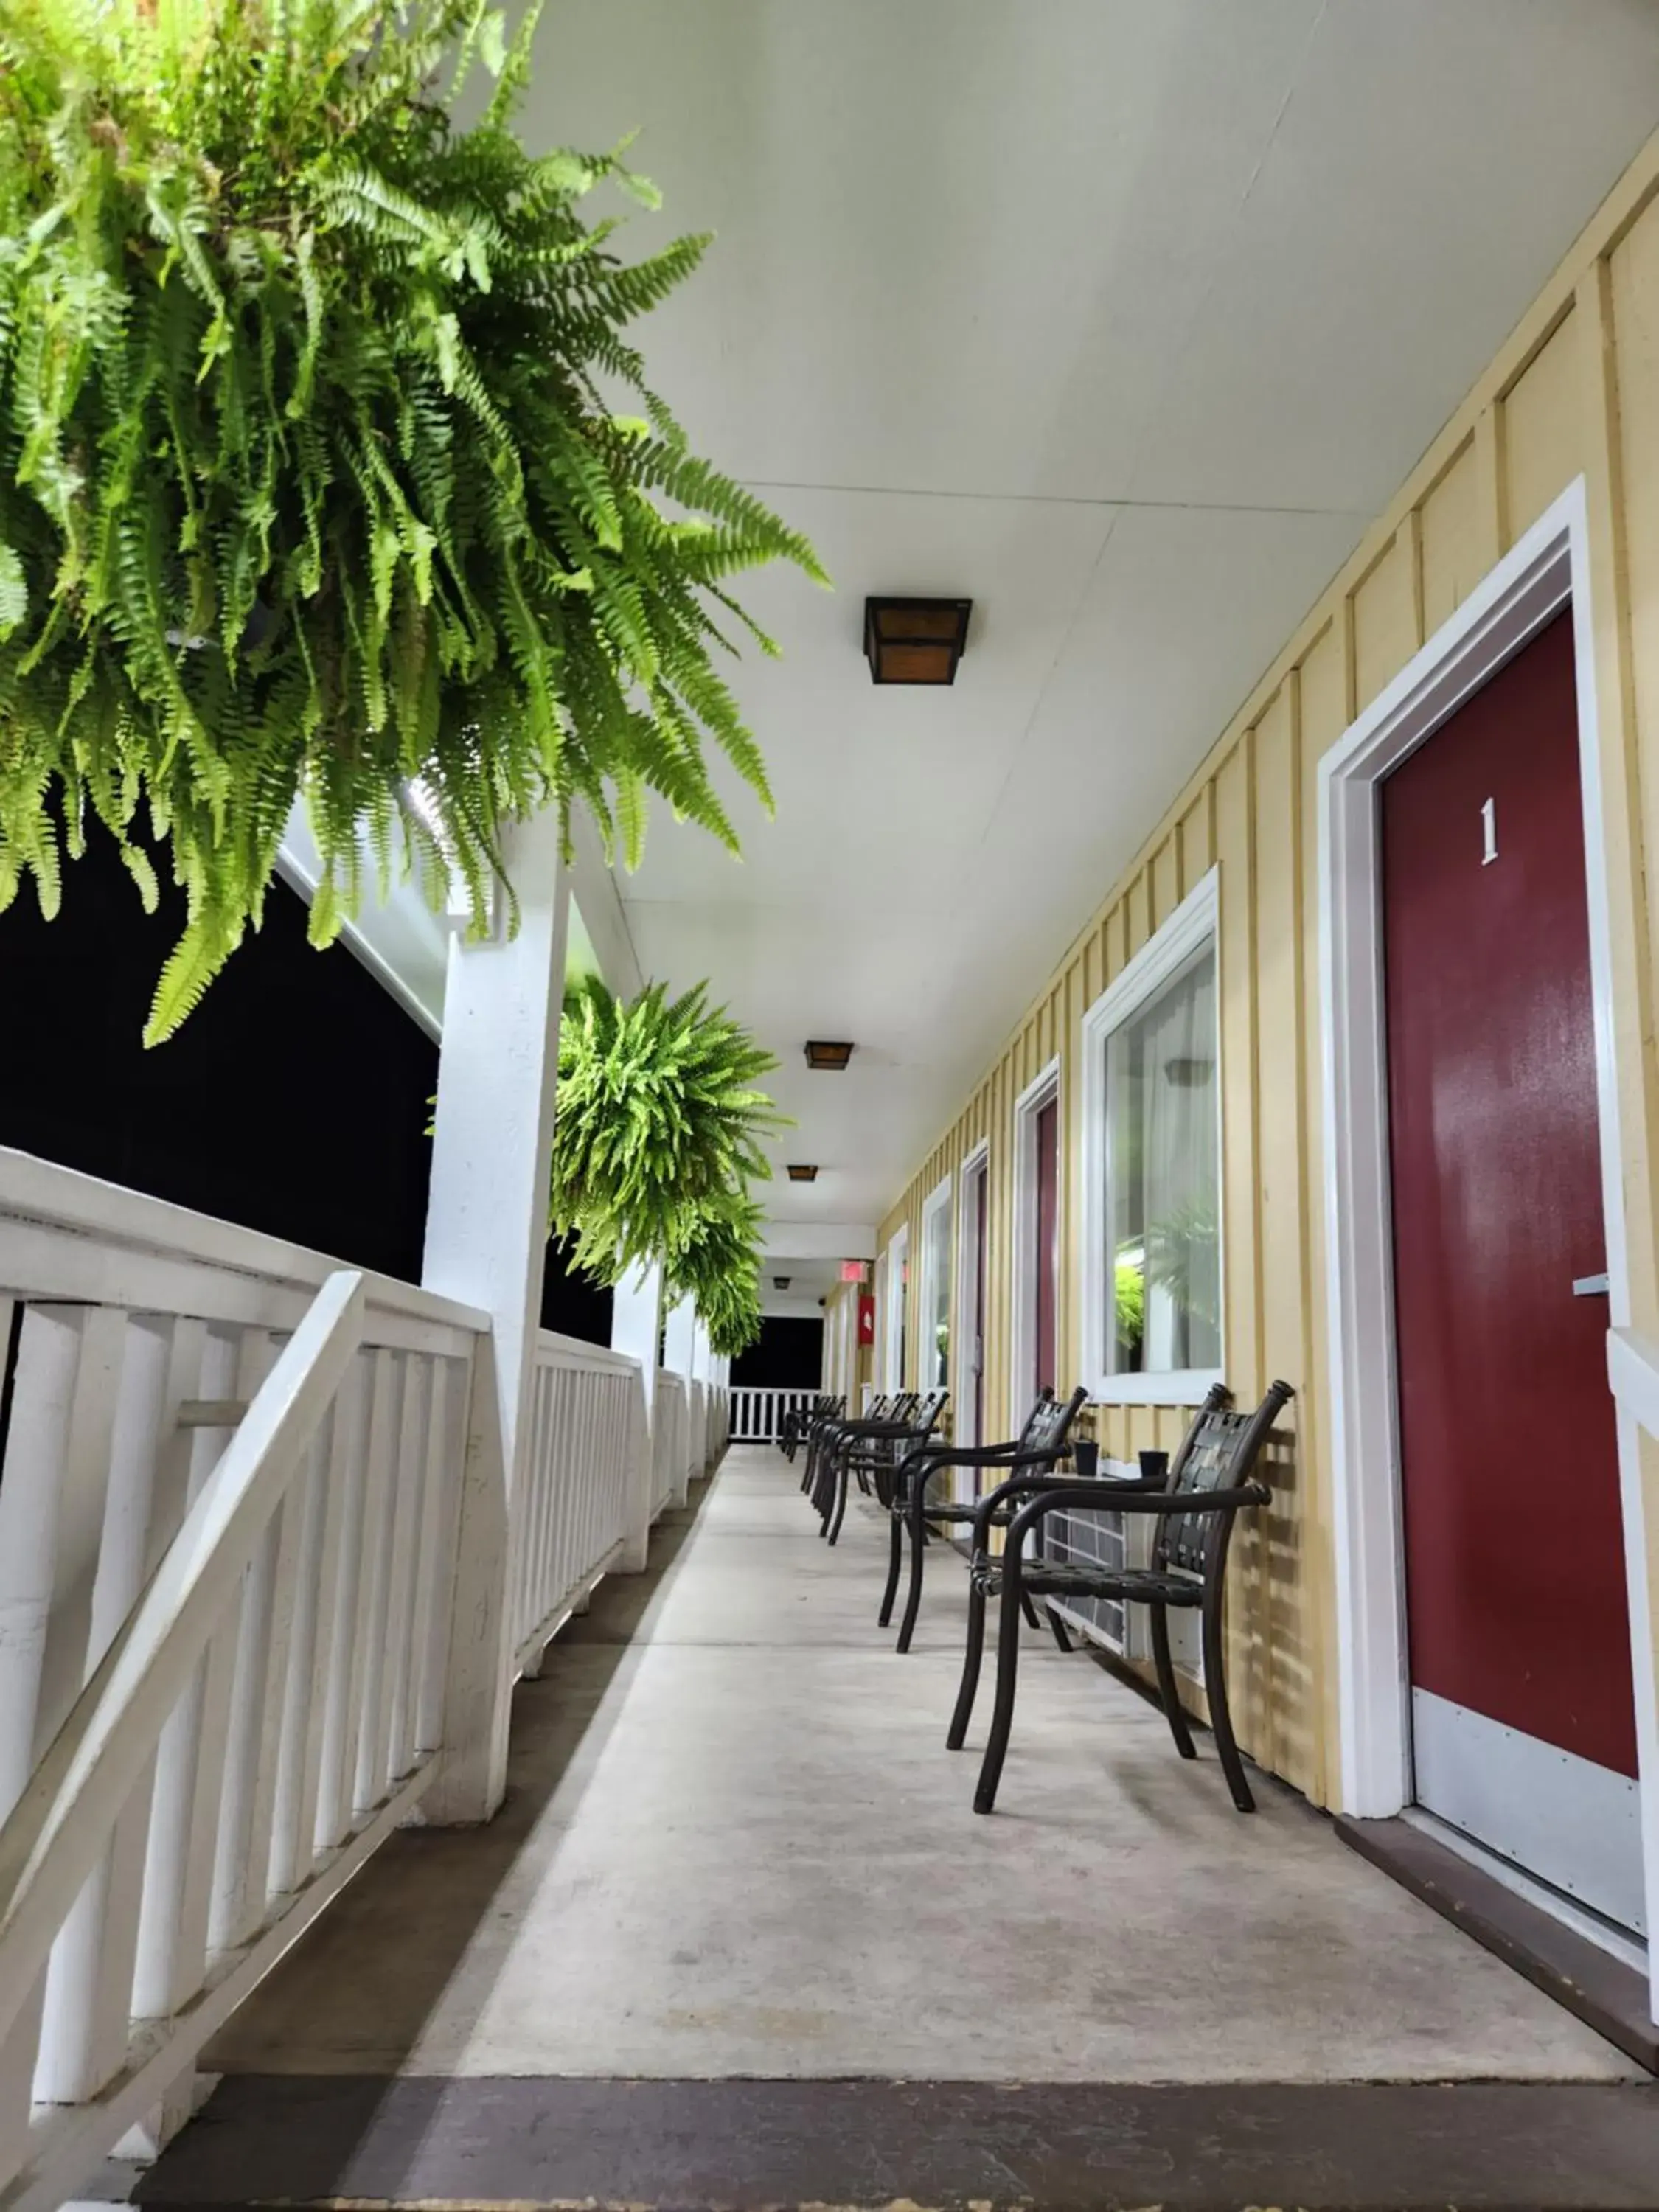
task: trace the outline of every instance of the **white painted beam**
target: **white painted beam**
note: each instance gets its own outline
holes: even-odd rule
[[[793,1259],[874,1259],[876,1253],[876,1228],[873,1224],[796,1223],[773,1221],[765,1225],[763,1248],[767,1262]]]

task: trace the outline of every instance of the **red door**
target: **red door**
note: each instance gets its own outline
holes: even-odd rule
[[[1053,1098],[1037,1112],[1035,1130],[1036,1200],[1035,1269],[1035,1389],[1056,1388],[1056,1319],[1058,1256],[1058,1101]]]
[[[1635,1741],[1614,1419],[1605,1374],[1606,1263],[1571,627],[1559,617],[1382,787],[1382,883],[1405,1567],[1414,1752],[1419,1800],[1556,1885],[1631,1923],[1640,1911]]]

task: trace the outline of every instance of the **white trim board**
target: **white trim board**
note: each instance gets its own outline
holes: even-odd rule
[[[970,1196],[976,1196],[981,1207],[988,1206],[989,1139],[982,1138],[964,1158],[957,1173],[955,1227],[956,1246],[956,1294],[952,1364],[952,1436],[958,1443],[975,1447],[984,1441],[978,1433],[972,1392],[963,1386],[974,1370],[963,1366],[963,1355],[972,1337],[982,1364],[985,1321],[976,1281],[977,1241],[968,1234],[967,1207]],[[988,1218],[986,1223],[988,1291],[990,1282]]]
[[[1060,1098],[1061,1058],[1056,1053],[1024,1088],[1013,1102],[1012,1130],[1013,1175],[1011,1236],[1010,1435],[1020,1434],[1033,1397],[1030,1371],[1035,1361],[1036,1279],[1033,1263],[1036,1199],[1035,1133],[1037,1116],[1048,1104]]]
[[[1110,1035],[1152,997],[1208,940],[1215,944],[1219,977],[1219,869],[1212,866],[1086,1011],[1082,1019],[1082,1125],[1080,1154],[1083,1219],[1079,1250],[1082,1368],[1092,1400],[1101,1404],[1200,1406],[1210,1388],[1224,1378],[1220,1370],[1119,1375],[1105,1373],[1103,1354],[1106,1322],[1106,1194],[1111,1173],[1105,1087],[1105,1048]],[[1225,1096],[1218,994],[1217,1049],[1218,1224],[1224,1254],[1225,1227],[1221,1149]],[[1221,1342],[1226,1344],[1224,1302],[1221,1317]]]
[[[1325,1197],[1342,1804],[1351,1814],[1379,1818],[1400,1813],[1413,1796],[1395,1359],[1378,823],[1379,784],[1567,605],[1572,611],[1610,1322],[1627,1327],[1630,1310],[1613,1010],[1612,969],[1585,490],[1582,477],[1568,488],[1319,763],[1318,899]],[[1634,1651],[1649,1926],[1659,1923],[1659,1728],[1653,1711],[1651,1653]],[[1634,1424],[1620,1422],[1620,1479],[1630,1579],[1645,1559]],[[1632,1604],[1633,1643],[1646,1613]]]

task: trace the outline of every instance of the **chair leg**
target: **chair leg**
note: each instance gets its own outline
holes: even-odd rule
[[[848,1468],[847,1460],[844,1456],[839,1464],[833,1514],[827,1528],[827,1540],[832,1547],[837,1541],[846,1509],[848,1489]]]
[[[1166,1606],[1158,1602],[1150,1607],[1152,1644],[1160,1698],[1165,1717],[1180,1756],[1187,1760],[1195,1759],[1197,1754],[1185,1713],[1180,1701],[1170,1650]]]
[[[1068,1654],[1073,1648],[1065,1624],[1051,1603],[1046,1608],[1048,1622],[1058,1649],[1063,1654]]]
[[[927,1539],[925,1483],[918,1479],[913,1481],[913,1496],[908,1502],[906,1517],[909,1528],[910,1545],[909,1576],[906,1605],[896,1649],[901,1653],[908,1652],[919,1611],[922,1591]]]
[[[839,1454],[832,1454],[821,1466],[813,1490],[812,1502],[820,1521],[819,1535],[827,1536],[830,1517],[833,1509]]]
[[[1221,1633],[1220,1593],[1218,1587],[1213,1605],[1207,1592],[1202,1614],[1202,1644],[1206,1683],[1212,1725],[1218,1755],[1236,1808],[1242,1813],[1254,1813],[1255,1806],[1232,1730],[1225,1679],[1224,1640]]]
[[[1042,1622],[1030,1595],[1022,1589],[1020,1595],[1020,1608],[1027,1625],[1031,1628],[1040,1630]]]
[[[1006,1553],[1003,1569],[1004,1583],[1000,1612],[995,1698],[993,1717],[974,1800],[974,1812],[988,1815],[994,1809],[1011,1731],[1018,1682],[1020,1601],[1024,1595],[1016,1559]]]
[[[896,1597],[902,1559],[903,1528],[902,1516],[899,1512],[890,1509],[890,1559],[887,1579],[878,1616],[878,1626],[885,1627],[890,1624],[892,1608]]]
[[[983,1651],[986,1595],[970,1576],[967,1630],[963,1672],[956,1704],[946,1739],[947,1749],[960,1750],[963,1746],[975,1700]]]

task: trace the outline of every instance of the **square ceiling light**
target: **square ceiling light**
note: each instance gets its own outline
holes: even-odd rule
[[[866,600],[864,647],[874,684],[951,685],[965,646],[972,601],[966,599],[934,599],[872,597]]]
[[[793,1182],[811,1183],[816,1181],[819,1171],[817,1165],[805,1164],[789,1164],[787,1168],[787,1178]]]
[[[854,1048],[853,1042],[809,1039],[804,1046],[808,1067],[819,1071],[842,1071],[847,1068]]]
[[[788,1276],[775,1276],[772,1279],[775,1289],[780,1291],[786,1291],[790,1286],[792,1278]]]

